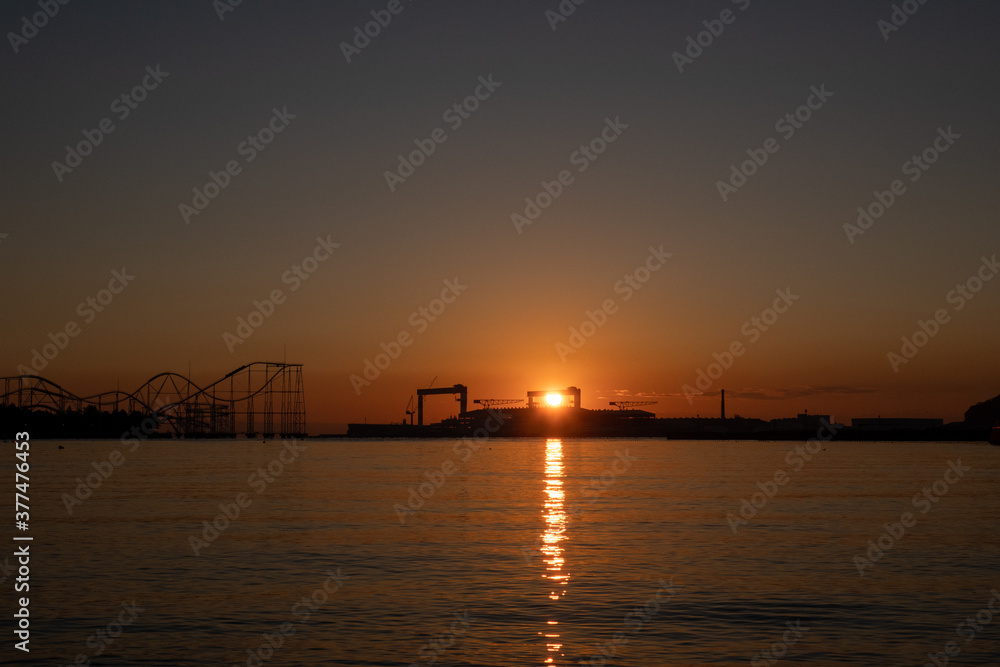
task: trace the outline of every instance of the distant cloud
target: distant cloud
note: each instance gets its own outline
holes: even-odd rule
[[[634,393],[627,389],[611,389],[611,396],[598,396],[598,400],[616,400],[620,399],[648,400],[663,398],[672,398],[681,394],[677,394],[650,392],[642,392]]]
[[[855,387],[839,385],[797,385],[792,387],[782,388],[758,388],[726,389],[726,398],[747,400],[776,401],[818,396],[839,395],[860,395],[876,393],[876,389],[864,387]],[[613,389],[610,396],[598,396],[598,400],[654,400],[658,399],[687,398],[683,392],[664,393],[650,392],[640,392],[634,393],[626,389]],[[711,390],[703,393],[699,398],[717,398],[721,395],[719,390]]]
[[[736,390],[727,390],[727,397],[748,400],[783,400],[824,395],[855,395],[875,393],[875,389],[871,388],[836,385],[802,385],[785,388],[747,388]],[[716,397],[720,395],[719,390],[704,392],[703,397]],[[676,395],[683,397],[683,393]]]

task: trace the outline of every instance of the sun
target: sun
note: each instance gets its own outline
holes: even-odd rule
[[[562,395],[557,393],[551,393],[546,395],[545,399],[548,405],[554,407],[560,405],[562,402]]]

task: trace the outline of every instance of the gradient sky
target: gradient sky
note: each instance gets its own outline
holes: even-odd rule
[[[82,330],[40,373],[80,394],[137,386],[155,373],[172,369],[205,385],[245,362],[283,359],[304,364],[308,420],[313,433],[351,421],[399,421],[416,387],[465,383],[473,398],[522,398],[527,390],[579,385],[585,407],[603,407],[616,397],[654,397],[658,416],[715,415],[718,388],[726,388],[729,413],[770,419],[807,410],[837,417],[924,416],[958,420],[969,405],[999,393],[1000,280],[990,282],[960,310],[946,296],[999,250],[996,178],[1000,7],[993,1],[927,2],[885,41],[877,23],[893,13],[891,2],[586,2],[553,30],[545,13],[558,2],[401,2],[402,11],[348,64],[340,46],[388,2],[261,2],[247,0],[220,19],[212,1],[69,3],[14,52],[9,34],[40,9],[35,1],[3,2],[3,219],[0,223],[0,375],[11,375],[71,320]],[[383,174],[440,126],[448,139],[392,193]],[[222,337],[276,288],[288,297],[250,338],[230,352]],[[724,203],[716,184],[771,136],[781,148]],[[187,225],[178,207],[234,158],[243,171]],[[907,187],[883,217],[851,243],[843,227],[897,178]],[[412,344],[358,396],[349,379],[403,331],[412,334]],[[511,218],[566,168],[575,180],[533,224],[517,232]],[[60,183],[51,166],[107,116],[116,128]],[[619,309],[564,363],[555,346],[609,297]],[[897,373],[886,357],[940,308],[951,318]],[[736,340],[747,348],[701,398],[688,403],[682,389]],[[728,8],[736,19],[680,73],[673,54]],[[582,174],[570,161],[572,152],[599,135],[608,117],[629,126]],[[76,309],[123,267],[136,278],[89,324]],[[628,302],[614,286],[660,246],[673,255]],[[281,276],[313,251],[318,236],[341,245],[295,292]],[[787,287],[800,299],[752,344],[741,330]],[[834,93],[790,139],[776,131],[775,122],[807,101],[813,85]],[[441,115],[491,75],[501,85],[454,131]],[[949,127],[961,137],[914,183],[901,169]],[[296,116],[249,164],[237,146],[269,123],[275,107]],[[421,333],[409,318],[454,279],[468,287]],[[110,105],[143,80],[147,66],[169,73],[123,121]],[[431,420],[458,411],[450,398],[427,401]]]

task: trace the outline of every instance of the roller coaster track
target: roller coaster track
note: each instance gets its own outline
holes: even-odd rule
[[[184,375],[168,372],[156,374],[132,393],[115,390],[82,397],[41,376],[29,375],[2,377],[3,392],[0,396],[0,405],[12,405],[23,409],[62,412],[69,410],[83,411],[91,407],[103,411],[126,411],[160,415],[166,428],[177,435],[206,437],[265,436],[291,436],[305,434],[305,410],[302,365],[271,362],[254,362],[237,368],[211,384],[201,388]]]

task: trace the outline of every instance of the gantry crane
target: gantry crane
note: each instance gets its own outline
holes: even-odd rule
[[[459,417],[464,416],[467,410],[467,397],[468,391],[466,386],[461,384],[457,384],[450,387],[417,389],[417,417],[418,425],[423,425],[423,409],[424,395],[456,394],[460,405]]]
[[[621,410],[631,409],[638,406],[658,404],[658,401],[618,401],[609,403],[610,406],[617,406]]]

